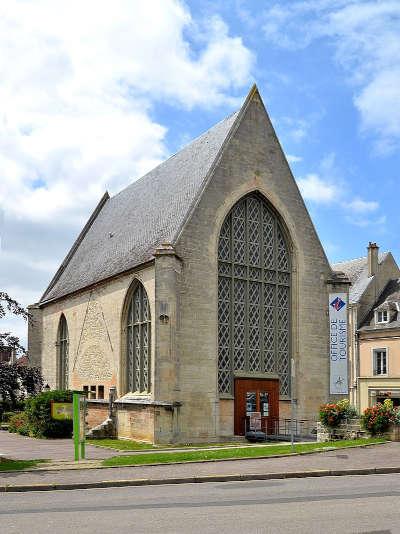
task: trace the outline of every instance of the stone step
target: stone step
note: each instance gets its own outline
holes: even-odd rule
[[[111,418],[107,418],[105,421],[89,430],[89,431],[86,435],[87,438],[94,439],[98,439],[110,437],[115,437],[115,426],[113,421]]]

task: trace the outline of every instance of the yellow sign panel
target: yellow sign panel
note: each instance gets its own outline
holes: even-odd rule
[[[73,406],[71,402],[59,402],[51,401],[51,418],[58,420],[72,420],[73,416]]]

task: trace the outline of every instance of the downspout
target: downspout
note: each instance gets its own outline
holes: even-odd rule
[[[355,399],[357,408],[358,410],[360,406],[359,399],[359,390],[358,385],[360,373],[360,361],[359,340],[359,333],[356,329],[355,336],[355,349],[356,353],[355,358],[355,378],[354,382],[355,392]]]

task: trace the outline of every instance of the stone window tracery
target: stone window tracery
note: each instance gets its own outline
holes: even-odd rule
[[[68,389],[68,384],[69,362],[68,353],[69,341],[68,328],[66,319],[63,314],[60,319],[58,331],[58,370],[57,368],[58,376],[58,380],[57,380],[59,389]]]
[[[150,366],[150,344],[151,322],[150,309],[147,295],[143,285],[139,283],[131,297],[128,310],[127,323],[127,379],[128,391],[133,392],[148,392],[150,388],[149,372]]]
[[[284,396],[290,395],[289,363],[290,359],[290,315],[291,263],[290,254],[282,228],[276,215],[260,195],[253,193],[243,198],[233,207],[223,223],[220,234],[218,250],[218,380],[219,392],[223,394],[233,394],[233,379],[234,371],[242,371],[278,374],[280,379],[280,394]]]

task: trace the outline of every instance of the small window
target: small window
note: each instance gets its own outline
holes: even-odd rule
[[[94,386],[90,386],[90,399],[96,399],[96,385],[92,385]]]
[[[89,390],[89,386],[88,385],[84,385],[83,387],[83,391],[86,397],[88,397]]]
[[[387,353],[386,349],[376,349],[373,354],[374,366],[374,375],[386,375],[387,373]]]
[[[387,310],[382,310],[384,311],[377,311],[376,314],[376,323],[379,324],[383,323],[387,323],[389,319],[389,315]]]
[[[103,385],[99,385],[98,387],[98,391],[97,398],[100,399],[104,399],[104,387]]]
[[[68,389],[69,361],[68,353],[69,341],[68,328],[66,319],[63,313],[60,318],[58,330],[58,338],[57,343],[58,349],[57,376],[57,383],[59,389]]]

